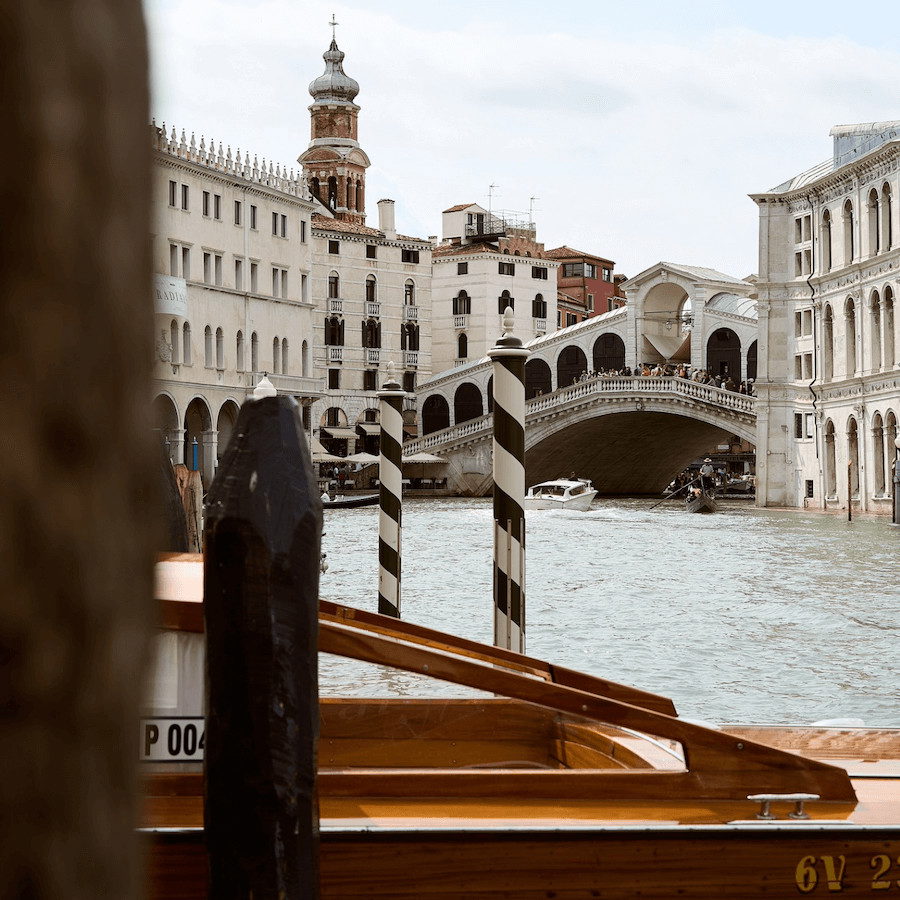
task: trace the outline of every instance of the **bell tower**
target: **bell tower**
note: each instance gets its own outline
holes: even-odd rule
[[[309,92],[313,99],[309,109],[311,116],[311,138],[308,148],[298,159],[311,194],[332,212],[335,218],[358,224],[365,224],[365,171],[371,163],[357,141],[359,107],[354,100],[359,91],[359,83],[345,74],[343,67],[344,53],[338,48],[334,31],[331,44],[323,56],[326,65],[325,72],[309,84]],[[333,30],[337,23],[331,20]]]

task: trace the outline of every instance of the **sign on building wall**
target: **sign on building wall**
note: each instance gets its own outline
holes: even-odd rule
[[[203,760],[205,739],[205,719],[201,717],[149,717],[140,719],[140,740],[139,759],[144,762],[199,762]]]
[[[187,317],[187,295],[185,279],[177,277],[154,274],[154,301],[156,313],[185,318]]]

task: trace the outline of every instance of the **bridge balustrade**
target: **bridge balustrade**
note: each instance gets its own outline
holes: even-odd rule
[[[736,393],[714,386],[672,376],[597,376],[532,399],[526,402],[526,421],[535,414],[566,405],[573,401],[601,394],[618,394],[636,398],[666,395],[676,395],[694,399],[724,408],[750,414],[754,412],[755,400],[752,396]],[[428,435],[403,445],[406,453],[416,453],[446,444],[452,443],[490,428],[493,416],[489,414]]]

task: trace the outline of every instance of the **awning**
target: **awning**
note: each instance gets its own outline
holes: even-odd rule
[[[409,456],[402,456],[402,464],[441,464],[449,462],[442,457],[424,452],[420,452]]]
[[[358,436],[355,429],[347,427],[320,427],[320,434],[325,437],[333,439],[345,440],[354,439]]]
[[[368,436],[380,436],[380,423],[361,422],[363,423],[357,423],[356,428],[357,432],[360,432]]]
[[[312,462],[319,463],[342,462],[342,458],[329,453],[325,449],[317,438],[312,437],[310,445]]]
[[[368,465],[376,463],[379,461],[379,457],[369,453],[361,452],[350,455],[344,459],[344,462],[362,463]]]

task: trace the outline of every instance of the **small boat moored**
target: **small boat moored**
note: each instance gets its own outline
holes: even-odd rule
[[[568,509],[584,511],[589,509],[592,502],[597,493],[589,479],[576,478],[570,479],[560,479],[541,483],[530,487],[525,497],[523,505],[525,509]]]
[[[379,501],[379,495],[377,494],[358,496],[348,496],[338,495],[332,500],[327,494],[323,494],[322,499],[322,503],[323,509],[340,508],[353,508],[377,505]]]

